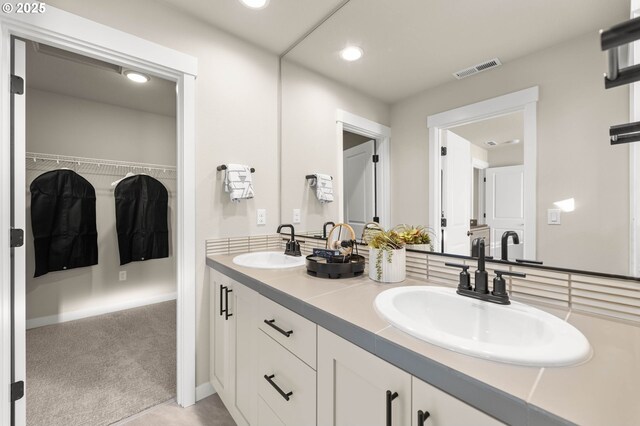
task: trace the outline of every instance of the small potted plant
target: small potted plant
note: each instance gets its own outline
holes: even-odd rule
[[[379,282],[388,283],[402,282],[406,276],[406,257],[405,242],[395,230],[386,231],[377,224],[368,224],[365,228],[363,235],[363,240],[369,245],[369,278]]]
[[[432,235],[433,233],[430,229],[420,225],[416,226],[403,224],[394,228],[400,237],[406,244],[406,248],[410,249],[426,251],[434,251]]]

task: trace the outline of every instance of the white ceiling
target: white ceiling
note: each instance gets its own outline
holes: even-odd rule
[[[271,0],[267,8],[257,10],[253,10],[244,6],[239,0],[160,0],[203,21],[279,55],[310,30],[340,4],[344,0]]]
[[[497,56],[505,63],[569,39],[605,28],[628,19],[630,7],[629,0],[408,0],[352,0],[311,34],[285,57],[289,59],[386,102],[392,103],[423,90],[456,80],[451,73]],[[355,44],[363,48],[365,55],[360,61],[348,63],[339,58],[338,52],[347,44]]]
[[[143,84],[135,83],[113,70],[78,62],[86,59],[80,55],[72,54],[73,60],[66,59],[37,52],[34,43],[29,43],[27,50],[27,76],[26,81],[27,87],[108,104],[169,116],[176,116],[176,92],[175,83],[152,76],[150,81]],[[96,61],[86,58],[87,62]]]
[[[522,111],[510,114],[479,121],[449,129],[453,132],[467,140],[473,144],[487,150],[499,149],[510,145],[500,145],[493,147],[485,145],[485,142],[492,140],[500,144],[507,141],[518,139],[523,143],[524,139],[524,123]]]

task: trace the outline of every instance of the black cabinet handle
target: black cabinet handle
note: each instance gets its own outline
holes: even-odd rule
[[[229,293],[233,292],[234,291],[227,288],[229,287],[225,287],[225,320],[227,320],[234,314],[229,313],[229,301],[228,297]]]
[[[224,290],[228,287],[220,285],[219,288],[219,301],[220,299],[219,315],[221,316],[223,315],[225,311],[223,307],[223,296]]]
[[[430,413],[428,411],[424,411],[420,410],[417,413],[417,426],[423,426],[425,425],[425,421],[430,417]]]
[[[292,391],[285,393],[272,379],[276,376],[272,374],[273,375],[264,375],[264,377],[285,400],[288,401],[290,400],[290,396],[294,394]]]
[[[290,337],[293,332],[292,330],[286,331],[281,328],[275,324],[275,319],[269,320],[264,319],[264,323],[268,325],[280,333],[287,337]]]
[[[390,390],[386,390],[386,426],[392,426],[392,401],[398,397],[398,393],[397,392],[393,392],[393,394]]]

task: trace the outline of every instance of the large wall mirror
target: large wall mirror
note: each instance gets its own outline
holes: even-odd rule
[[[298,232],[318,232],[326,221],[345,221],[357,228],[377,217],[386,228],[400,224],[426,225],[433,230],[436,251],[471,256],[475,237],[485,238],[486,254],[512,261],[518,259],[542,262],[548,266],[639,277],[640,249],[636,248],[636,213],[635,152],[633,145],[609,145],[609,126],[632,121],[629,85],[605,91],[606,56],[600,49],[599,31],[630,18],[630,0],[595,1],[484,1],[353,0],[336,3],[336,10],[281,58],[281,222],[290,224],[300,208],[300,223],[295,225]],[[323,200],[314,175],[330,176],[333,201]]]

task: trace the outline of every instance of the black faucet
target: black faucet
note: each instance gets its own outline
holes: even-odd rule
[[[323,238],[326,239],[327,237],[327,226],[330,225],[335,226],[335,223],[331,221],[327,221],[329,222],[324,223],[323,228]]]
[[[510,236],[513,237],[513,241],[515,245],[519,244],[519,238],[518,234],[514,231],[507,231],[503,233],[501,240],[501,260],[507,261],[508,259],[508,240]]]
[[[295,239],[295,231],[293,225],[289,224],[283,224],[278,226],[277,231],[279,234],[283,228],[290,228],[291,231],[290,236],[290,240],[286,244],[285,255],[296,256],[301,256],[300,245]]]
[[[493,281],[493,291],[489,293],[488,284],[488,274],[485,269],[485,244],[484,239],[478,238],[472,242],[479,248],[478,259],[478,266],[475,272],[475,286],[473,289],[470,284],[470,274],[468,273],[469,265],[445,263],[446,266],[457,267],[462,269],[460,275],[457,293],[461,295],[481,300],[505,305],[510,303],[508,294],[506,290],[506,282],[503,277],[506,275],[526,278],[526,274],[523,273],[495,270],[496,276]]]

